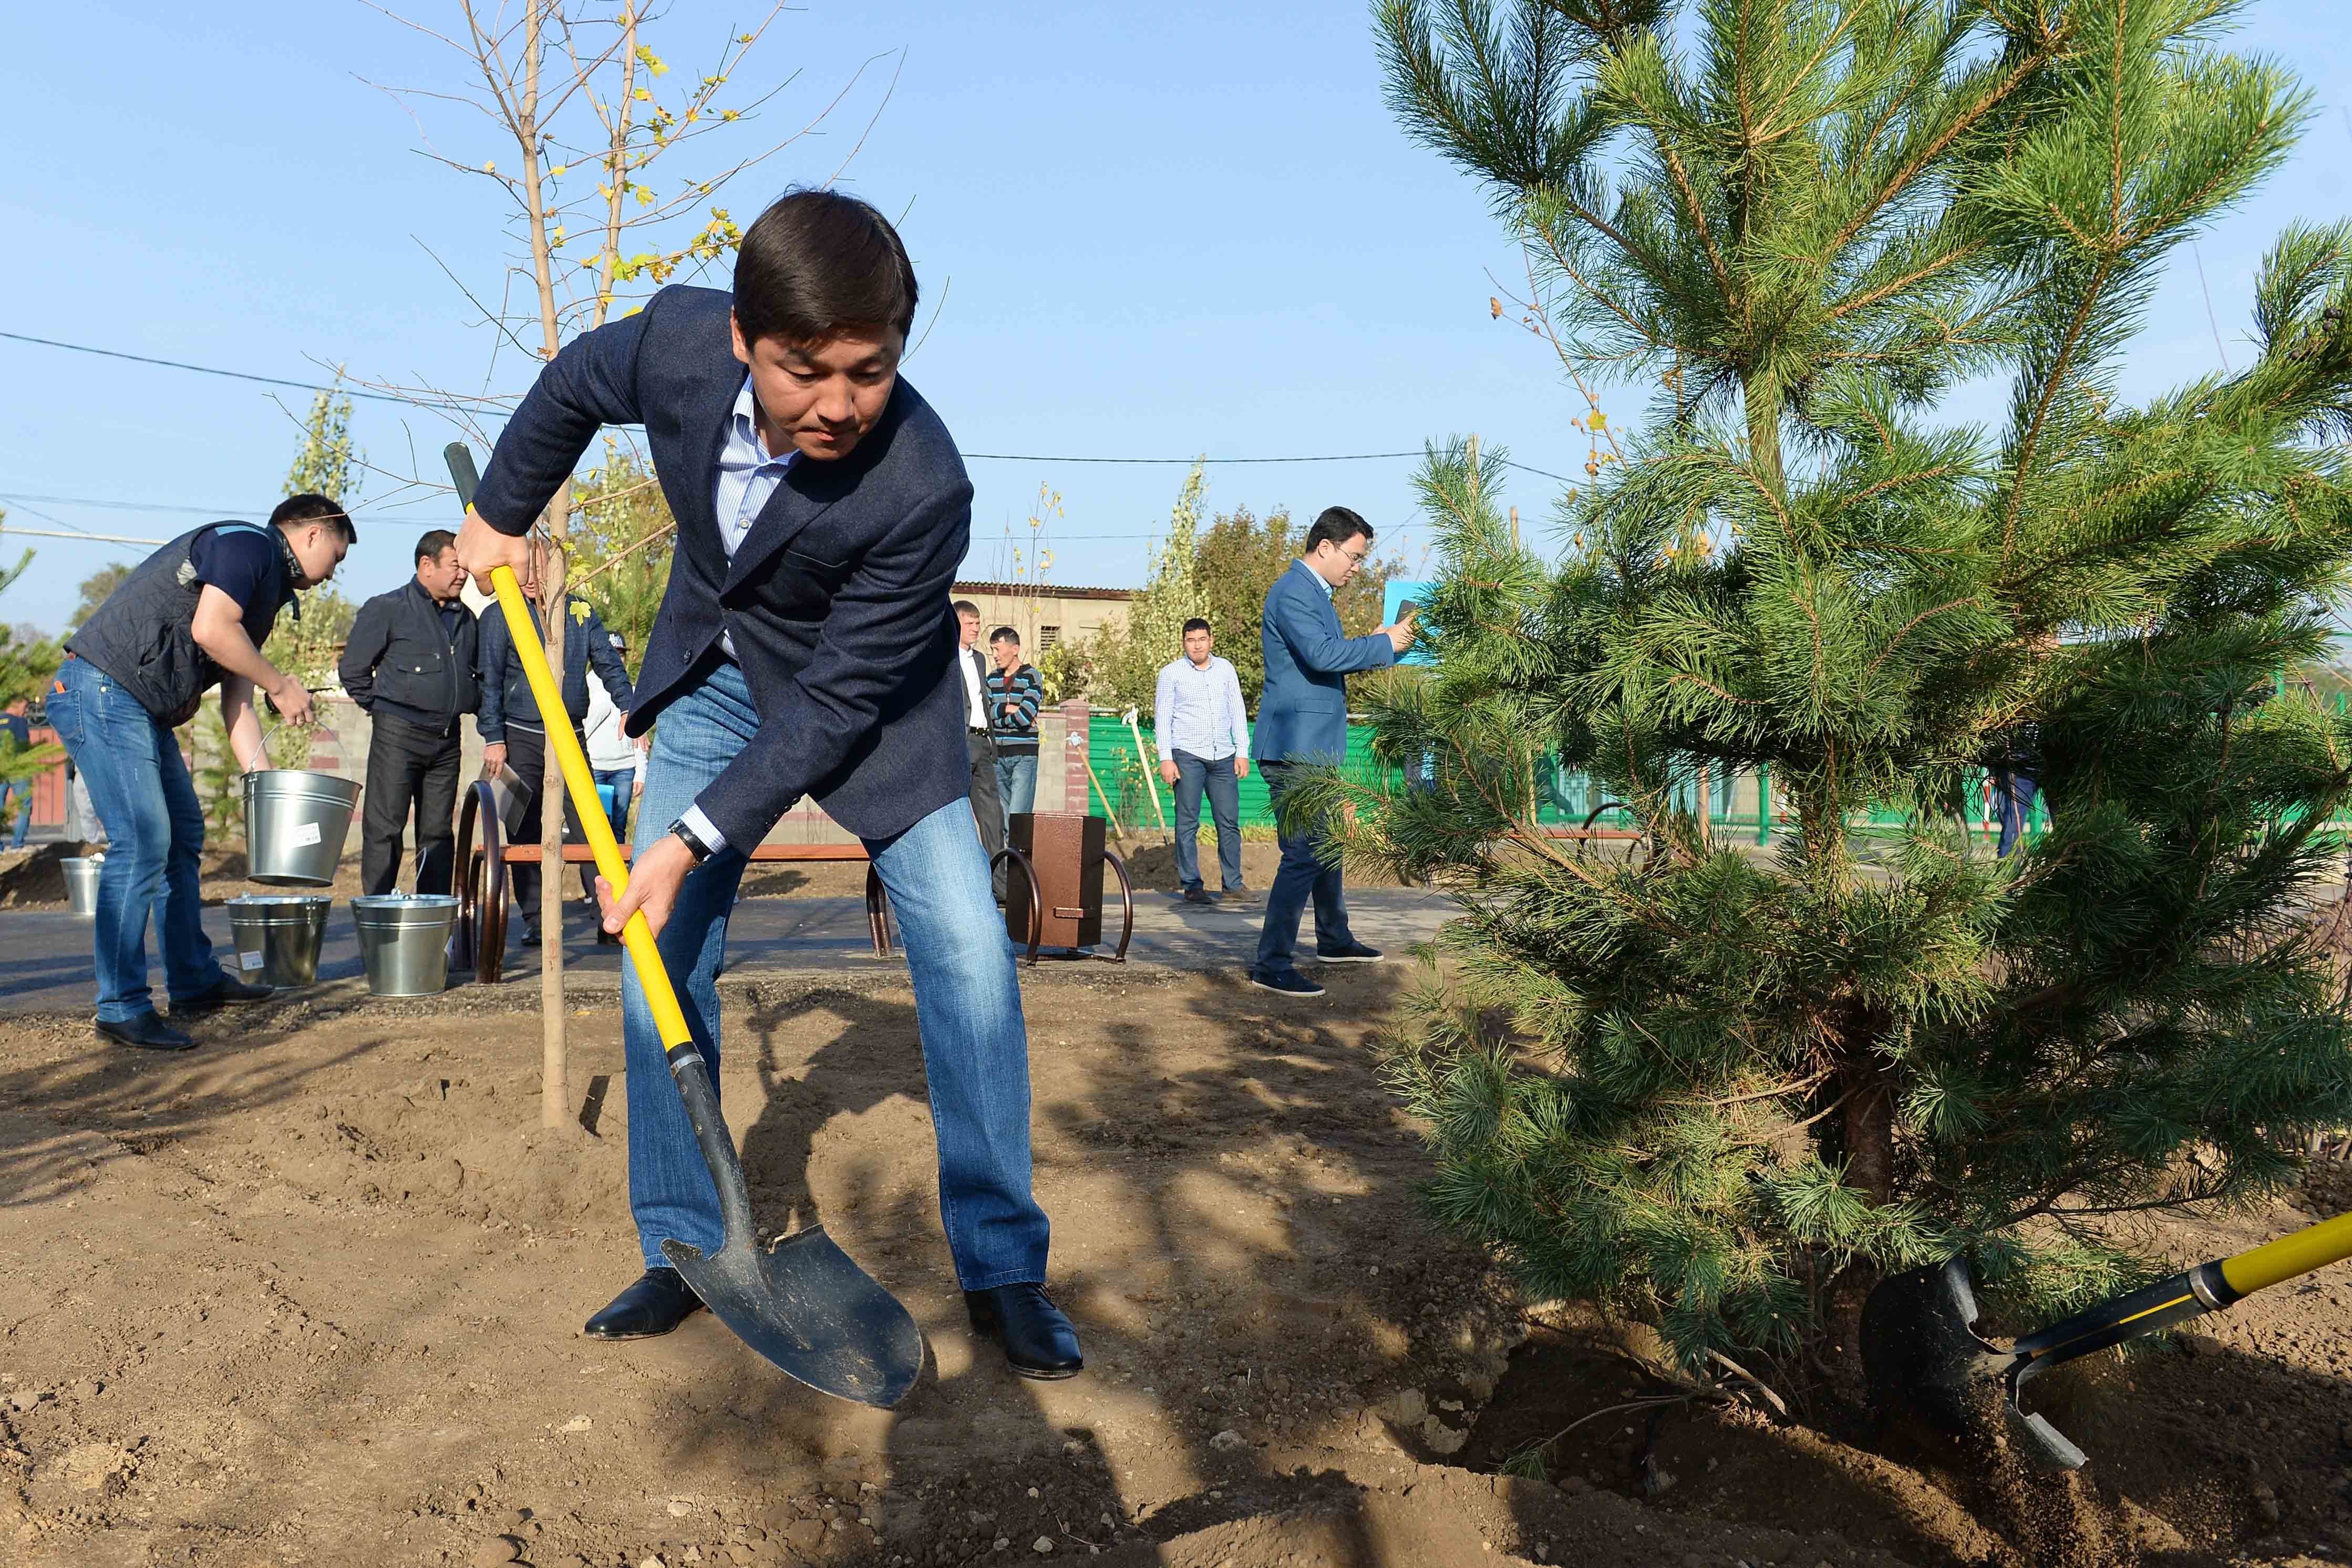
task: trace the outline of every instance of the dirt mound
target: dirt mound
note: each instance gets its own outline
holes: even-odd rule
[[[628,1081],[610,1007],[573,1015],[573,1126],[539,1127],[538,1031],[527,992],[327,1007],[288,1002],[199,1022],[200,1050],[166,1059],[99,1047],[82,1019],[14,1020],[0,1046],[0,1563],[319,1561],[370,1568],[520,1559],[547,1568],[848,1565],[919,1568],[1070,1557],[1192,1568],[1408,1568],[1512,1563],[1864,1568],[2115,1564],[2179,1568],[2352,1556],[2343,1468],[2352,1421],[2352,1293],[2338,1270],[2260,1294],[2136,1361],[2064,1369],[2035,1384],[2036,1405],[2095,1456],[2085,1476],[2002,1491],[1976,1469],[1881,1441],[1879,1453],[1688,1390],[1657,1374],[1655,1342],[1591,1319],[1523,1312],[1486,1259],[1429,1221],[1419,1138],[1378,1082],[1367,1040],[1391,1008],[1397,969],[1348,973],[1307,1012],[1212,978],[1087,970],[1027,974],[1038,1194],[1055,1220],[1053,1286],[1086,1335],[1087,1373],[1062,1384],[1023,1384],[971,1332],[941,1247],[922,1059],[902,977],[730,990],[721,1087],[763,1225],[822,1224],[910,1305],[932,1360],[907,1403],[887,1415],[817,1399],[755,1361],[706,1315],[642,1345],[587,1342],[579,1326],[640,1268],[625,1185]],[[2224,1222],[2164,1221],[2149,1245],[2183,1260],[2232,1253],[2304,1221],[2284,1206]],[[1544,1442],[1543,1481],[1496,1473]]]
[[[1841,1568],[1896,1568],[1904,1560],[1822,1531],[1736,1527],[1649,1508],[1607,1493],[1566,1494],[1543,1482],[1353,1456],[1318,1474],[1302,1465],[1289,1479],[1315,1494],[1285,1507],[1118,1549],[1099,1560],[1108,1568],[1354,1568],[1367,1563],[1441,1567],[1483,1563],[1574,1563],[1579,1568],[1654,1568],[1657,1565],[1834,1564]]]
[[[47,845],[30,851],[0,867],[0,909],[64,907],[68,901],[68,892],[61,861],[80,853],[80,845]]]

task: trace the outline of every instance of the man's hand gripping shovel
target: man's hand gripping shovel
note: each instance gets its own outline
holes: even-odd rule
[[[705,1061],[693,1041],[649,924],[638,911],[622,934],[666,1051],[667,1063],[719,1196],[724,1226],[723,1244],[714,1255],[671,1238],[662,1242],[663,1254],[701,1300],[744,1343],[794,1378],[824,1393],[880,1407],[893,1406],[911,1388],[921,1369],[924,1344],[908,1309],[859,1267],[820,1227],[811,1226],[762,1250],[756,1243],[746,1183]],[[494,591],[600,873],[617,894],[628,877],[541,646],[538,626],[512,570],[499,566],[492,574]],[[475,478],[470,452],[457,443],[447,453],[462,501],[470,505]]]

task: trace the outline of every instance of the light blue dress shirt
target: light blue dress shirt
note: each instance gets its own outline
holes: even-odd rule
[[[753,523],[799,455],[795,448],[780,457],[770,457],[757,429],[753,383],[748,373],[733,406],[719,460],[714,512],[730,563]],[[698,806],[690,806],[680,818],[714,851],[724,847],[724,839]],[[719,644],[730,658],[736,657],[730,634],[723,633]]]
[[[1205,667],[1195,667],[1188,657],[1180,657],[1159,671],[1155,698],[1155,727],[1160,761],[1171,761],[1177,749],[1210,761],[1249,754],[1249,737],[1237,674],[1228,660],[1213,654]]]

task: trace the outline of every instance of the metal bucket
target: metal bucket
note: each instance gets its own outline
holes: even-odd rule
[[[351,904],[371,993],[382,996],[436,995],[446,988],[450,940],[460,902],[455,896],[395,894],[355,897]]]
[[[104,857],[100,856],[64,858],[59,861],[68,890],[70,912],[74,918],[94,919],[100,877]]]
[[[240,976],[280,988],[314,984],[332,900],[324,895],[247,895],[226,901]]]
[[[266,770],[243,775],[245,824],[251,879],[267,885],[326,886],[332,882],[343,848],[360,786],[336,774],[299,770]]]

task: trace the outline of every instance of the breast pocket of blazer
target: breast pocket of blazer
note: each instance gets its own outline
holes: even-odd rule
[[[773,608],[787,613],[821,613],[845,581],[853,567],[852,561],[829,559],[813,551],[787,547],[779,554],[775,570],[769,574],[760,596]]]

